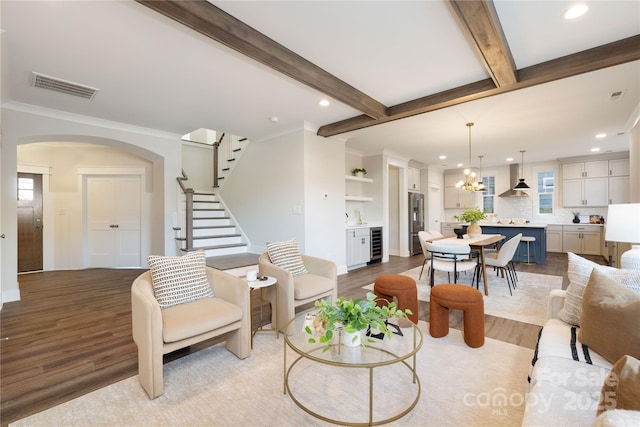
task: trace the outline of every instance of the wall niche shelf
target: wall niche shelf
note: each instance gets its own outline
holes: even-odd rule
[[[347,185],[347,192],[352,194],[347,194],[345,197],[345,201],[364,202],[368,202],[373,201],[373,197],[363,196],[363,187],[358,184],[367,183],[373,183],[372,179],[350,175],[345,175],[345,180],[347,184],[351,183],[351,185]]]
[[[345,175],[345,179],[348,181],[354,181],[366,183],[373,183],[373,180],[368,178],[361,178],[356,176],[350,175]]]

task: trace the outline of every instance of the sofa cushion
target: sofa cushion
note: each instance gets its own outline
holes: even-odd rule
[[[625,355],[614,365],[610,373],[602,386],[600,405],[598,413],[615,409],[624,409],[640,411],[640,361],[632,356]]]
[[[636,427],[640,425],[640,411],[618,409],[613,410],[607,410],[599,415],[591,426],[592,427]]]
[[[640,359],[640,294],[635,293],[598,270],[594,269],[584,293],[579,336],[580,341],[599,353],[613,363],[626,354]]]
[[[329,278],[313,274],[305,274],[294,278],[295,285],[294,288],[294,300],[304,300],[329,291],[334,288],[334,282]]]
[[[568,272],[569,284],[566,291],[566,297],[564,306],[557,316],[562,320],[573,325],[580,326],[580,316],[582,308],[582,296],[592,271],[595,268],[621,283],[637,293],[640,293],[640,271],[614,268],[597,264],[573,253],[568,252]]]
[[[174,306],[162,310],[163,328],[163,338],[164,342],[168,343],[177,341],[211,331],[238,322],[242,319],[242,312],[241,308],[220,298],[206,298]]]
[[[214,297],[213,291],[206,274],[206,257],[204,251],[198,250],[179,257],[173,256],[158,256],[152,255],[147,258],[150,269],[154,294],[162,309],[203,298]]]
[[[307,274],[307,270],[305,266],[299,251],[296,239],[291,239],[291,240],[279,242],[268,242],[266,244],[269,257],[272,263],[288,271],[294,276],[298,275]]]
[[[525,411],[522,423],[523,426],[560,426],[567,427],[571,426],[580,427],[589,426],[596,418],[598,402],[598,397],[584,393],[577,393],[564,387],[547,382],[538,382],[527,394]]]

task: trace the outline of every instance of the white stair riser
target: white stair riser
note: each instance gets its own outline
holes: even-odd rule
[[[195,200],[193,205],[194,209],[221,209],[222,207],[220,203],[219,202],[213,203],[195,202]]]
[[[226,216],[226,212],[224,210],[216,211],[212,211],[208,210],[204,211],[198,211],[194,210],[193,215],[194,218],[218,217],[222,217]]]
[[[222,228],[193,229],[193,233],[194,237],[209,236],[218,235],[235,234],[236,230],[235,226],[230,225],[230,226]]]
[[[228,218],[224,219],[220,218],[222,219],[194,219],[193,224],[194,227],[219,226],[228,225],[232,225],[229,219]]]
[[[194,239],[193,244],[195,249],[196,248],[207,246],[222,245],[231,244],[242,243],[241,236],[235,237],[227,237],[204,239]]]

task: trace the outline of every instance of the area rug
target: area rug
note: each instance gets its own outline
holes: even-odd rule
[[[557,276],[523,272],[517,272],[518,278],[517,288],[512,291],[514,295],[510,295],[507,285],[506,279],[498,276],[492,271],[487,272],[489,295],[484,297],[485,313],[494,316],[541,326],[547,321],[547,297],[552,289],[561,289],[563,277]],[[426,271],[422,274],[421,280],[417,280],[420,274],[421,267],[417,267],[401,274],[414,278],[418,286],[418,300],[429,302],[430,293],[429,277]],[[446,272],[437,271],[435,278],[435,284],[449,283]],[[458,282],[462,284],[470,285],[473,274],[464,272]],[[368,290],[373,290],[373,284],[363,287]],[[480,290],[485,293],[481,279],[480,284]]]
[[[135,376],[13,423],[12,426],[264,426],[324,426],[329,424],[313,417],[302,410],[283,391],[283,337],[265,333],[256,335],[252,356],[241,361],[219,344],[165,364],[165,393],[154,400],[149,400]],[[461,332],[452,329],[447,337],[436,339],[429,336],[427,323],[419,322],[424,334],[424,344],[417,355],[417,369],[422,389],[418,403],[409,414],[389,424],[395,426],[520,426],[523,416],[527,373],[533,350],[487,338],[484,347],[473,349],[465,345]],[[290,382],[298,398],[317,403],[334,418],[366,415],[366,404],[357,403],[368,397],[368,388],[361,380],[340,382],[340,376],[361,375],[368,377],[368,370],[337,368],[339,376],[324,376],[322,365],[307,360],[304,365],[295,365]],[[402,370],[402,364],[374,368],[376,408],[395,397],[384,393],[385,389],[404,379],[385,380],[377,375],[397,375],[394,370]],[[342,408],[344,401],[356,403],[344,414]],[[296,354],[288,349],[288,365]]]

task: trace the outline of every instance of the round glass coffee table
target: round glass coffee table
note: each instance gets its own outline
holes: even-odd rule
[[[341,334],[336,332],[328,349],[324,343],[311,344],[307,341],[311,336],[305,330],[305,325],[309,323],[313,312],[300,314],[288,324],[284,337],[284,391],[301,408],[312,416],[334,424],[359,426],[385,424],[403,417],[413,409],[419,400],[421,388],[416,369],[416,355],[423,343],[422,333],[416,325],[405,319],[390,322],[389,329],[394,332],[391,338],[374,334],[363,338],[365,346],[350,347],[343,344]],[[294,360],[287,367],[287,351]]]

